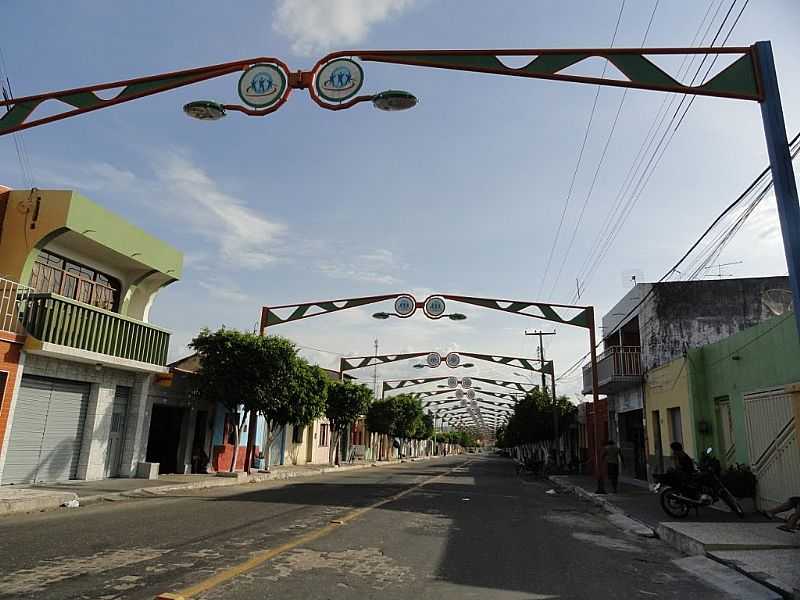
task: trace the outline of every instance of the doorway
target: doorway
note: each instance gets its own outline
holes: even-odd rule
[[[180,408],[160,405],[153,405],[152,409],[146,456],[147,462],[159,463],[159,474],[176,473],[182,473],[184,469],[178,470],[178,450],[180,439],[181,427],[184,415],[184,409]]]

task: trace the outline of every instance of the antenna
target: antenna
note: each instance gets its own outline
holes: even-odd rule
[[[743,260],[733,262],[714,264],[716,265],[709,265],[702,268],[705,270],[717,268],[717,273],[704,274],[704,277],[713,277],[721,279],[727,277],[732,277],[735,275],[732,273],[722,273],[723,267],[726,267],[736,265],[743,264]]]

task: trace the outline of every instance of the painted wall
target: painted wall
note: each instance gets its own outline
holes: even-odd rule
[[[762,299],[764,291],[772,289],[789,289],[788,277],[765,277],[706,281],[674,282],[655,284],[655,290],[640,308],[639,319],[643,371],[651,370],[681,356],[687,348],[697,348],[727,338],[737,332],[755,325],[774,316]]]
[[[708,345],[689,354],[693,364],[692,377],[692,394],[695,406],[695,429],[700,419],[712,424],[712,431],[708,434],[697,434],[707,445],[717,449],[721,448],[719,425],[715,409],[715,400],[727,396],[730,401],[733,424],[733,433],[736,446],[735,461],[747,464],[751,461],[748,455],[743,399],[745,394],[800,382],[800,347],[793,312],[764,322],[714,344]]]
[[[120,313],[146,322],[152,298],[158,289],[181,277],[183,257],[179,251],[77,193],[66,190],[15,190],[0,194],[0,275],[22,283],[29,281],[32,266],[40,249],[51,249],[57,253],[113,275],[121,280],[123,301]]]
[[[302,427],[302,441],[298,443],[292,442],[296,426],[292,425],[287,426],[285,441],[284,464],[291,465],[302,465],[307,463],[309,445],[313,436],[313,424],[310,426]]]
[[[22,344],[20,342],[10,341],[0,338],[0,456],[3,449],[13,395],[17,385]],[[1,335],[12,337],[12,334],[0,334]]]
[[[329,456],[331,437],[330,428],[328,432],[328,443],[324,446],[319,446],[320,438],[320,428],[322,424],[329,424],[326,419],[314,421],[313,428],[313,437],[311,441],[312,447],[312,464],[328,464],[329,460]]]
[[[648,462],[652,470],[658,471],[658,455],[656,445],[656,437],[654,411],[659,411],[659,427],[661,439],[661,450],[664,461],[664,467],[668,469],[671,453],[670,444],[673,440],[670,421],[669,409],[679,408],[681,413],[681,430],[684,448],[690,456],[697,457],[697,451],[693,425],[694,420],[692,403],[690,401],[689,371],[690,365],[686,358],[679,358],[648,372],[645,377],[645,395]]]

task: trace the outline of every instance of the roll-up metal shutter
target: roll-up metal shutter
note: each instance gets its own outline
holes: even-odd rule
[[[89,384],[23,376],[12,421],[7,454],[2,476],[2,484],[56,481],[76,478],[89,395]]]

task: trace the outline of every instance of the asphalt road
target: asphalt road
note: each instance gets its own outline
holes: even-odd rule
[[[99,599],[155,598],[159,593],[189,591],[192,598],[215,599],[426,599],[663,598],[703,598],[709,600],[725,597],[671,562],[679,556],[657,540],[633,537],[613,527],[599,510],[570,496],[546,493],[550,486],[518,479],[509,460],[468,456],[357,471],[284,483],[272,482],[186,493],[0,520],[0,598]]]

